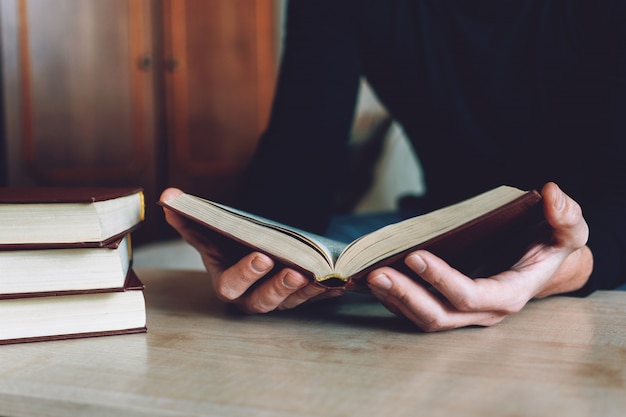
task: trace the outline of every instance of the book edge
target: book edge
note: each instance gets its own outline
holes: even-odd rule
[[[0,301],[5,300],[31,298],[60,297],[78,295],[100,294],[107,293],[111,293],[131,291],[140,291],[144,290],[145,286],[132,267],[128,271],[123,286],[110,288],[99,288],[76,290],[47,291],[43,292],[14,293],[0,294]]]
[[[127,235],[137,230],[141,226],[141,222],[140,222],[127,229],[110,237],[100,241],[82,242],[65,242],[61,243],[57,242],[43,243],[0,243],[0,250],[36,250],[74,248],[105,248],[114,249],[118,246],[120,241]]]
[[[45,336],[8,339],[0,339],[0,345],[5,345],[26,343],[47,341],[70,340],[85,338],[101,337],[106,336],[124,335],[146,333],[147,331],[147,326],[123,329],[92,332],[78,333]]]

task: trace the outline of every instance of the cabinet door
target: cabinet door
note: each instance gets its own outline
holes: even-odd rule
[[[164,39],[166,67],[165,75],[166,87],[165,93],[168,118],[168,138],[169,184],[206,197],[228,202],[237,195],[241,175],[255,149],[257,141],[267,122],[275,81],[275,0],[164,0]]]
[[[9,185],[141,185],[146,189],[147,202],[156,201],[153,78],[150,65],[151,43],[151,2],[146,0],[2,0],[1,16],[7,151]],[[148,217],[152,213],[154,204],[148,204]]]

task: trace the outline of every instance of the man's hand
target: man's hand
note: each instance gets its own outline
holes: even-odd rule
[[[547,183],[542,190],[545,217],[553,229],[552,240],[549,244],[539,244],[531,248],[511,269],[487,278],[471,279],[452,268],[441,259],[426,251],[418,250],[408,255],[404,261],[413,271],[437,291],[430,290],[409,277],[391,268],[383,267],[371,272],[367,278],[367,282],[374,295],[390,310],[397,314],[404,315],[424,331],[437,331],[473,325],[490,326],[498,323],[508,316],[521,310],[530,299],[577,290],[585,284],[591,273],[593,265],[592,253],[586,245],[589,232],[580,207],[577,203],[560,190],[555,183]]]
[[[271,258],[259,252],[252,252],[245,255],[233,264],[225,260],[233,257],[224,252],[225,248],[221,247],[211,240],[208,234],[203,234],[195,228],[183,217],[168,209],[164,209],[166,220],[186,241],[198,250],[211,279],[212,284],[218,297],[222,300],[236,304],[242,311],[250,313],[263,313],[278,309],[287,309],[295,307],[311,299],[316,299],[339,295],[341,291],[334,290],[330,291],[310,283],[309,279],[297,271],[287,268],[274,272],[274,264]],[[180,189],[168,188],[161,195],[161,200],[165,201],[173,198],[182,193]]]

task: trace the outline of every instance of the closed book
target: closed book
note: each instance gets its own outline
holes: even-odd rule
[[[104,292],[94,292],[80,291],[61,295],[41,296],[31,296],[0,300],[0,344],[18,343],[123,334],[146,332],[146,312],[143,285],[131,268],[123,288]]]
[[[0,187],[0,249],[4,250],[28,248],[99,247],[107,246],[138,226],[144,218],[145,211],[143,190],[139,187],[104,188],[96,187]]]
[[[41,296],[68,292],[122,289],[124,285],[132,260],[131,234],[127,234],[106,247],[98,248],[29,249],[13,250],[0,250],[0,299],[13,298],[19,298],[32,293]]]

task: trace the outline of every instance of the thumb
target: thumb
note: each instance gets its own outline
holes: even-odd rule
[[[580,248],[586,244],[589,234],[588,225],[584,219],[580,205],[566,194],[554,182],[550,182],[543,186],[541,193],[544,200],[544,214],[553,231],[554,245],[562,247],[567,247],[573,250]]]

